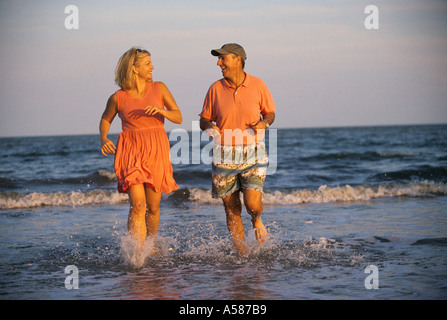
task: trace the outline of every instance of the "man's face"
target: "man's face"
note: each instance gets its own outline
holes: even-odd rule
[[[240,61],[240,57],[237,56],[233,54],[229,54],[225,55],[221,55],[219,56],[217,65],[221,68],[223,76],[226,78],[230,77],[233,74],[238,70]]]

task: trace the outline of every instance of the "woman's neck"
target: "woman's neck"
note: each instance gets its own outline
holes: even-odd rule
[[[128,91],[136,98],[141,98],[146,94],[148,85],[150,81],[137,78],[136,77],[135,86],[135,87]]]

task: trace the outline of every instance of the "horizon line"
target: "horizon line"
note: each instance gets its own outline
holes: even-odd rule
[[[357,128],[380,127],[400,127],[423,126],[440,126],[447,125],[447,122],[440,123],[429,123],[397,124],[382,124],[360,125],[343,125],[313,126],[305,127],[307,126],[293,127],[274,127],[270,129],[282,130],[286,130],[303,129],[303,130],[310,129],[330,129],[353,128]],[[33,138],[56,137],[83,136],[88,136],[99,135],[99,131],[98,133],[84,133],[48,134],[22,135],[0,136],[0,139],[19,138]],[[109,135],[119,135],[122,131],[118,132],[109,132]],[[174,130],[181,129],[183,128],[173,128],[175,129],[165,130],[167,134]],[[193,130],[185,130],[188,132],[193,132]]]

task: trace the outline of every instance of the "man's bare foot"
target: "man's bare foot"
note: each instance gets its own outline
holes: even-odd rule
[[[237,239],[239,238],[233,235],[233,242],[234,246],[239,254],[242,256],[245,256],[246,252],[246,248],[245,244],[244,239]]]
[[[261,220],[262,219],[256,219],[253,223],[253,227],[255,232],[255,236],[258,243],[261,244],[265,242],[268,238],[268,233],[264,225]]]

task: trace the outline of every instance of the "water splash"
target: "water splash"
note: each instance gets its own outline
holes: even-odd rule
[[[153,238],[149,238],[145,241],[143,245],[136,239],[129,235],[121,237],[121,255],[126,265],[128,265],[139,268],[144,266],[146,258],[150,257],[150,256],[155,254],[155,249],[154,242],[155,242]]]

